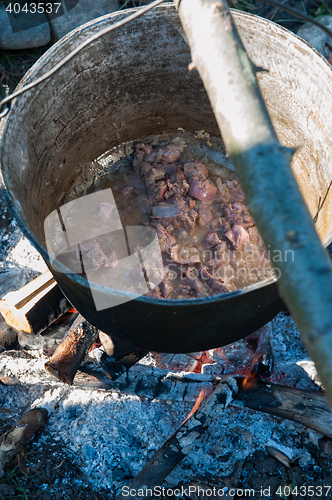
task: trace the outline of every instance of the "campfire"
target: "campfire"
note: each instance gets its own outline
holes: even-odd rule
[[[0,360],[2,382],[10,389],[18,380],[29,388],[38,384],[41,389],[30,406],[32,410],[25,415],[26,422],[40,417],[45,424],[45,415],[33,413],[49,411],[49,426],[57,428],[58,437],[65,442],[69,453],[80,454],[85,472],[94,480],[98,480],[98,488],[108,487],[122,499],[131,491],[144,491],[145,496],[153,496],[161,485],[191,485],[190,495],[195,493],[193,477],[204,476],[204,471],[218,476],[217,488],[230,495],[230,487],[237,487],[244,459],[258,447],[273,456],[281,466],[290,467],[298,460],[305,460],[308,454],[295,436],[297,432],[310,436],[325,452],[332,434],[332,417],[327,399],[320,390],[313,363],[306,357],[293,322],[286,312],[258,331],[235,343],[207,351],[184,354],[171,354],[148,352],[112,338],[88,324],[69,304],[47,271],[16,292],[8,292],[0,303],[1,311],[9,327],[2,330],[2,343],[13,342],[13,332],[20,330],[19,339],[25,349],[4,351]],[[38,430],[38,425],[31,423],[28,437],[24,434],[21,442],[15,442],[15,448],[0,457],[4,466]],[[20,420],[6,435],[22,425]],[[97,438],[93,430],[97,427],[101,433]]]

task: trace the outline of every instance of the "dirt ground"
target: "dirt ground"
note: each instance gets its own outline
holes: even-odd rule
[[[28,477],[21,472],[15,460],[8,464],[5,477],[0,482],[0,499],[51,500],[69,499],[74,500],[95,500],[111,498],[108,492],[94,492],[81,469],[74,465],[62,451],[61,443],[50,442],[48,446],[38,447],[38,440],[43,430],[40,430],[25,450],[26,462],[29,472]],[[332,486],[331,456],[317,455],[317,447],[308,448],[313,460],[306,465],[299,465],[298,460],[294,461],[289,469],[273,457],[259,451],[242,463],[226,481],[227,487],[250,488],[258,489],[271,487],[271,491],[276,492],[279,487],[290,486]],[[23,75],[48,47],[31,50],[0,52],[0,99],[13,90]],[[228,0],[231,6],[265,17],[287,28],[296,32],[302,23],[289,14],[260,2],[253,0]],[[282,3],[307,13],[318,19],[323,15],[332,14],[332,6],[319,0],[287,0]],[[0,192],[0,229],[8,226],[12,219],[4,206],[4,201]],[[0,434],[10,428],[14,421],[9,421],[6,412],[1,406],[1,390],[0,392]],[[274,495],[268,497],[273,499],[282,498],[332,498],[332,492],[327,494],[322,496],[300,495]],[[220,479],[216,477],[192,478],[211,486],[220,484]],[[142,0],[123,0],[122,5],[126,8],[145,4],[150,2]],[[256,499],[263,498],[257,494]],[[77,478],[81,486],[77,486]]]

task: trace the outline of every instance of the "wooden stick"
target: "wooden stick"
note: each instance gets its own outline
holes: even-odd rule
[[[279,271],[278,289],[298,326],[309,353],[316,365],[317,371],[331,401],[332,393],[332,263],[321,243],[313,222],[299,189],[290,166],[293,151],[284,147],[279,143],[260,92],[256,76],[259,69],[252,64],[245,51],[225,0],[174,0],[191,50],[192,60],[201,77],[209,97],[228,152],[232,159],[244,190],[250,211],[266,245],[281,255],[294,255],[294,259],[282,259],[275,264]]]
[[[306,391],[277,384],[264,380],[260,380],[235,376],[240,389],[235,405],[248,408],[273,415],[282,417],[307,426],[323,434],[328,437],[332,438],[332,415],[329,402],[324,393],[316,391]]]
[[[67,384],[72,385],[76,373],[84,358],[95,341],[98,336],[98,329],[86,322],[83,317],[79,315],[58,347],[50,359],[45,365],[46,370],[57,379]]]
[[[168,475],[190,451],[198,439],[209,426],[217,414],[227,406],[238,392],[238,388],[237,383],[233,377],[225,377],[220,382],[214,391],[189,419],[187,419],[173,435],[164,444],[153,456],[145,466],[139,473],[127,486],[128,490],[133,489],[137,490],[141,489],[145,490],[145,498],[152,496],[152,490],[154,486],[161,485],[164,480]],[[127,497],[121,493],[115,499],[119,500]],[[132,495],[131,499],[140,498]]]
[[[17,291],[8,293],[0,302],[0,312],[6,324],[16,332],[23,332],[29,335],[38,335],[72,307],[65,297],[55,281],[50,271],[47,271]]]
[[[41,427],[45,425],[48,413],[46,409],[40,408],[36,408],[29,411],[7,432],[0,437],[0,479],[3,477],[5,464],[14,458],[22,450],[25,445]]]

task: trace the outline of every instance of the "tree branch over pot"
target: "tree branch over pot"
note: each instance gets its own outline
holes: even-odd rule
[[[290,166],[293,151],[281,145],[278,140],[259,89],[256,74],[259,70],[250,61],[241,42],[226,3],[221,0],[174,0],[191,49],[192,60],[200,75],[209,97],[228,152],[232,158],[247,198],[249,208],[266,245],[270,245],[271,251],[280,250],[282,255],[293,251],[294,258],[292,262],[284,260],[275,264],[280,273],[278,289],[298,325],[303,340],[317,368],[318,373],[330,399],[332,402],[332,264],[320,241],[308,210],[302,197]]]

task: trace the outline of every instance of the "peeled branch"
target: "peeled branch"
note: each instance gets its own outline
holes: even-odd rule
[[[22,451],[24,447],[31,439],[38,430],[45,425],[48,414],[47,410],[42,408],[36,408],[29,411],[7,432],[0,437],[0,480],[4,475],[4,467],[6,463],[10,461]]]

